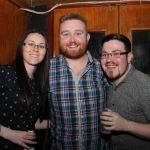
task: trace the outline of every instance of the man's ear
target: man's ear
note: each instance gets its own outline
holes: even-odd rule
[[[87,33],[87,41],[89,41],[90,37],[90,35],[91,34]]]
[[[128,59],[127,57],[129,65],[131,62],[132,64],[133,55],[131,51],[129,54],[128,52]]]

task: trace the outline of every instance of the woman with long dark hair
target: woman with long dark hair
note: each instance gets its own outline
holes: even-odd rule
[[[49,60],[49,48],[47,39],[44,33],[37,29],[33,29],[35,30],[30,30],[25,33],[22,38],[18,46],[15,63],[8,65],[4,65],[0,66],[0,145],[1,149],[13,150],[17,150],[25,148],[29,149],[31,147],[26,144],[36,144],[36,141],[34,141],[36,137],[35,133],[27,132],[30,124],[31,123],[35,124],[35,129],[45,129],[47,124],[46,120],[43,120],[43,116],[46,106],[45,106],[47,99],[46,92],[48,80]]]

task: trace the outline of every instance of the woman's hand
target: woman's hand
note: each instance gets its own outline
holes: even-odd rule
[[[25,148],[30,149],[31,147],[26,144],[37,144],[37,142],[33,140],[37,139],[36,138],[36,134],[34,132],[20,131],[16,130],[12,130],[3,126],[1,126],[1,129],[0,136],[12,142],[13,143],[17,144]]]

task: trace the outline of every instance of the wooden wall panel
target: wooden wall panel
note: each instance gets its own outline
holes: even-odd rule
[[[54,31],[53,35],[54,39],[53,46],[54,52],[54,56],[57,56],[59,53],[58,33],[59,25],[59,19],[61,16],[66,14],[70,12],[78,12],[82,14],[85,18],[87,20],[88,28],[89,31],[105,31],[106,33],[107,34],[113,32],[118,32],[118,6],[114,7],[104,6],[100,5],[98,6],[89,7],[83,6],[78,7],[73,7],[59,8],[55,9],[53,13],[54,13]]]
[[[4,64],[11,63],[15,58],[17,46],[19,41],[23,34],[28,28],[28,14],[20,9],[19,8],[8,1],[6,0],[0,0],[0,7],[1,5],[0,12],[0,50],[0,64]]]
[[[119,33],[125,34],[130,40],[131,42],[132,40],[132,31],[135,30],[150,30],[150,2],[146,2],[148,3],[141,3],[132,5],[128,5],[124,6],[125,7],[120,6],[119,11],[120,22],[119,23]],[[146,74],[149,75],[150,77],[150,74]]]
[[[132,30],[137,29],[141,29],[139,30],[146,29],[150,29],[150,3],[145,4],[141,3],[142,4],[138,3],[140,4],[129,5],[121,6],[119,8],[119,19],[120,17],[119,26],[119,33],[125,34],[132,42]]]
[[[53,48],[54,34],[54,11],[50,12],[47,16],[47,34],[50,50],[50,58],[54,57],[53,56]],[[48,10],[49,9],[53,7],[53,5],[49,5],[49,6]]]

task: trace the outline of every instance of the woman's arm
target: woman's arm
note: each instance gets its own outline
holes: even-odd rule
[[[40,122],[39,118],[35,124],[35,129],[46,129],[47,127],[48,125],[50,129],[50,120],[44,120],[41,122]]]
[[[37,142],[35,141],[31,141],[36,139],[36,134],[32,132],[23,131],[13,130],[12,130],[1,125],[0,135],[1,137],[10,141],[13,143],[17,144],[25,148],[29,149],[30,147],[25,144],[37,144]]]

